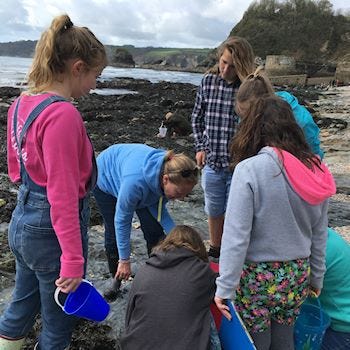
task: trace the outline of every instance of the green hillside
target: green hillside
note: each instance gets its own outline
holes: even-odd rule
[[[264,58],[268,55],[284,55],[293,56],[296,60],[313,61],[337,61],[346,54],[350,52],[350,14],[345,15],[337,14],[334,11],[331,3],[326,0],[290,0],[284,1],[268,0],[254,1],[245,13],[242,19],[232,30],[230,34],[245,37],[252,45],[257,56]]]

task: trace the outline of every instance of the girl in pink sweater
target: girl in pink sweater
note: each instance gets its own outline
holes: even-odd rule
[[[11,302],[0,319],[0,349],[19,349],[24,338],[33,326],[36,315],[41,311],[42,321],[42,329],[36,349],[63,349],[69,345],[75,317],[66,315],[54,301],[53,294],[57,285],[64,294],[76,290],[84,276],[87,252],[87,228],[89,216],[88,199],[89,191],[94,184],[94,153],[81,116],[70,100],[89,93],[96,85],[96,79],[107,64],[106,53],[103,45],[88,28],[74,26],[67,14],[53,18],[50,28],[43,33],[37,45],[28,81],[28,90],[15,100],[8,113],[8,170],[11,180],[20,184],[16,208],[13,213],[9,228],[9,245],[16,258],[16,282]]]

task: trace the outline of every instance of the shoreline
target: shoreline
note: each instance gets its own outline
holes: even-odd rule
[[[326,151],[324,159],[329,168],[336,180],[337,188],[337,193],[331,198],[331,202],[339,203],[341,207],[350,212],[350,151],[349,147],[350,141],[350,86],[344,86],[340,87],[335,87],[326,91],[323,95],[324,98],[317,101],[318,108],[324,109],[324,112],[320,113],[320,117],[325,118],[333,117],[340,121],[345,121],[348,126],[342,129],[340,124],[334,123],[331,128],[321,129],[320,137],[322,145]],[[346,225],[332,227],[338,232],[350,243],[350,224]]]

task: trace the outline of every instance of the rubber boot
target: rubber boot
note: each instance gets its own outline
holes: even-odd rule
[[[106,253],[110,274],[111,272],[111,278],[109,279],[108,284],[104,291],[103,290],[103,295],[107,302],[111,302],[115,301],[119,293],[121,282],[120,280],[115,278],[115,275],[117,271],[119,257],[117,256]]]
[[[25,339],[24,338],[20,339],[11,340],[0,337],[0,349],[3,350],[19,350],[21,349]]]
[[[41,350],[41,348],[39,348],[39,343],[37,342],[34,347],[33,350]],[[67,346],[64,350],[69,350],[69,346],[70,347],[68,344],[68,348]],[[1,350],[1,347],[0,349]]]
[[[219,262],[220,252],[220,247],[215,247],[211,245],[210,245],[208,253],[208,256],[209,260],[214,262],[217,263]]]

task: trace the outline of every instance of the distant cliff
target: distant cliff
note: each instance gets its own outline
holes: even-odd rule
[[[205,48],[201,49],[187,48],[174,48],[152,47],[137,48],[131,45],[118,46],[106,45],[110,63],[117,66],[119,65],[123,66],[123,62],[119,58],[118,52],[121,50],[126,51],[130,53],[136,66],[140,67],[162,69],[188,70],[193,71],[202,71],[207,67],[208,63],[207,58],[212,49]]]
[[[173,48],[151,47],[138,48],[131,45],[118,46],[110,45],[105,45],[110,65],[121,67],[132,67],[136,66],[143,67],[150,67],[160,69],[166,69],[198,71],[203,71],[208,64],[207,58],[209,53],[212,49],[202,48],[204,49]],[[37,41],[29,41],[18,41],[14,42],[0,43],[0,56],[32,57],[34,52]]]
[[[34,53],[35,48],[37,41],[25,40],[27,41],[21,40],[23,41],[0,43],[0,56],[4,56],[25,57],[32,57]]]

